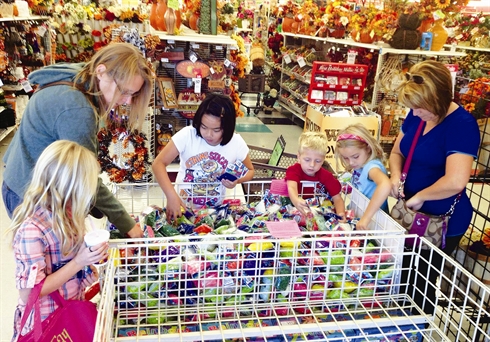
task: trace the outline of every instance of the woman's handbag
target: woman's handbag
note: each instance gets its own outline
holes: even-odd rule
[[[44,279],[32,289],[21,321],[20,329],[22,330],[32,309],[34,308],[33,329],[29,333],[24,336],[20,335],[17,342],[42,342],[61,341],[84,342],[92,341],[94,336],[97,316],[97,310],[95,304],[89,301],[69,300],[65,300],[56,290],[49,294],[56,302],[58,307],[52,314],[41,323],[40,306],[39,296],[44,283]]]
[[[461,193],[456,197],[454,202],[448,212],[443,215],[431,215],[413,210],[406,206],[406,202],[401,196],[408,171],[417,141],[423,128],[424,121],[421,121],[416,132],[406,160],[401,174],[398,192],[398,200],[391,212],[391,217],[411,234],[415,234],[419,236],[427,239],[436,246],[441,248],[445,248],[445,237],[447,232],[448,222],[451,215],[454,211],[456,205],[461,197]],[[415,238],[408,238],[405,242],[405,246],[413,246],[415,242]]]

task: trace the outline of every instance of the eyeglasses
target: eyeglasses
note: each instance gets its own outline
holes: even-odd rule
[[[135,92],[133,93],[130,91],[121,89],[120,85],[114,80],[114,82],[116,85],[119,92],[122,97],[128,98],[132,98],[136,97],[140,95],[140,91]]]
[[[412,80],[414,83],[419,84],[419,85],[424,83],[424,78],[422,76],[418,75],[413,75],[408,72],[406,72],[405,75],[406,80],[408,81]]]

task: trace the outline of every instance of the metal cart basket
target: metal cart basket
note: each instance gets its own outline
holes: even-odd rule
[[[135,239],[111,241],[110,257],[106,268],[94,341],[383,341],[490,341],[490,335],[479,327],[480,318],[488,316],[489,289],[465,270],[423,239],[413,251],[404,251],[405,233],[385,212],[379,211],[373,219],[370,231],[305,232],[299,238],[277,239],[267,234],[183,236],[155,239]],[[433,286],[438,292],[435,309],[427,315],[413,299],[416,294],[425,294],[410,283],[400,283],[402,270],[413,273],[415,278],[429,279],[418,267],[423,247],[429,247],[429,259],[436,256],[442,258],[451,275],[438,268],[439,281],[433,284],[427,280],[427,289]],[[132,213],[137,213],[150,204],[163,206],[164,196],[157,184],[120,185],[115,188],[116,196]],[[360,216],[368,204],[368,200],[354,189],[345,202]],[[452,280],[463,273],[468,278],[468,290],[452,285]],[[231,196],[248,203],[250,191],[237,189]],[[269,181],[245,183],[243,187],[260,185],[264,193],[270,185]],[[469,287],[478,287],[480,296],[469,295]],[[402,258],[410,259],[410,267],[403,267]],[[461,334],[461,325],[469,327]]]

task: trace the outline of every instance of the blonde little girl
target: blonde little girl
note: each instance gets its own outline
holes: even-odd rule
[[[388,209],[387,198],[391,190],[391,183],[384,165],[383,164],[384,159],[382,147],[362,124],[354,124],[346,127],[337,137],[335,153],[336,157],[347,171],[352,172],[352,185],[363,194],[370,199],[370,201],[363,215],[357,224],[355,229],[366,230],[370,222],[376,211],[380,208],[388,213]]]
[[[40,296],[40,304],[41,320],[45,320],[57,307],[55,301],[48,294],[57,290],[64,299],[84,300],[85,289],[97,280],[96,269],[88,271],[87,267],[107,257],[108,243],[102,243],[88,248],[83,241],[86,231],[85,220],[94,202],[97,190],[100,168],[95,154],[86,148],[72,141],[58,140],[47,147],[41,154],[35,165],[31,182],[25,193],[22,203],[15,209],[13,219],[9,231],[14,234],[12,243],[16,264],[15,281],[19,294],[18,303],[14,318],[14,336],[12,341],[16,341],[20,334],[24,335],[32,329],[33,323],[31,314],[24,328],[20,327],[21,319],[30,293],[34,285],[44,281]]]

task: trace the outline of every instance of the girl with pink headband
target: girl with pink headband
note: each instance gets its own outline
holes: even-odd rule
[[[351,184],[363,194],[370,199],[370,201],[363,215],[357,224],[355,229],[364,230],[369,229],[369,225],[377,210],[381,208],[388,213],[388,209],[387,198],[391,190],[391,182],[387,175],[387,171],[383,163],[385,159],[382,148],[379,143],[365,127],[361,124],[352,124],[341,131],[337,138],[335,153],[338,165],[339,160],[345,170],[352,173]]]

